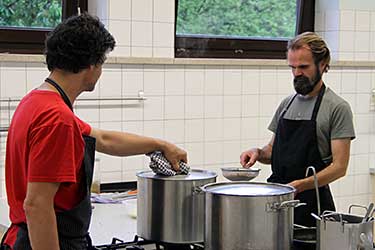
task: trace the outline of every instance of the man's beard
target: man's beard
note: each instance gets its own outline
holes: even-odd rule
[[[311,80],[307,77],[302,75],[300,76],[295,77],[293,82],[294,84],[294,88],[297,93],[302,95],[306,95],[313,91],[314,88],[321,79],[321,74],[318,67],[317,68],[316,73],[312,79]]]

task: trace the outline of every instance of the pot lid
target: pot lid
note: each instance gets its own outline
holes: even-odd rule
[[[295,192],[295,190],[292,186],[279,184],[270,183],[250,182],[226,182],[224,183],[214,183],[206,185],[202,188],[205,192],[217,194],[237,196],[272,196],[283,195]]]
[[[165,180],[188,180],[186,181],[192,180],[196,180],[209,179],[217,177],[216,173],[212,171],[203,170],[199,169],[190,169],[189,175],[181,174],[173,176],[167,176],[156,174],[153,171],[149,170],[137,172],[138,173],[136,175],[140,178],[158,179]]]

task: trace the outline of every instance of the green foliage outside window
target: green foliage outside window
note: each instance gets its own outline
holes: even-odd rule
[[[253,37],[280,38],[290,38],[295,35],[296,17],[296,0],[178,0],[178,10],[176,30],[177,34],[226,36]]]
[[[47,28],[52,28],[61,22],[62,12],[62,4],[60,0],[43,0],[45,1],[37,0],[0,0],[0,26],[13,27],[24,27]]]

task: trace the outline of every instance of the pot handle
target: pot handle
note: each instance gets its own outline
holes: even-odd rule
[[[203,185],[201,186],[196,186],[192,188],[192,195],[200,195],[204,194],[203,186],[205,186]]]
[[[290,200],[288,201],[284,201],[280,203],[276,202],[277,203],[267,203],[266,206],[266,212],[276,212],[279,210],[287,208],[298,207],[304,205],[306,205],[306,203],[301,203],[300,200]]]

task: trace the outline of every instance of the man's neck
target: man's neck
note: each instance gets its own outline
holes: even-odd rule
[[[319,93],[323,85],[323,80],[320,80],[318,84],[316,84],[316,85],[313,90],[313,91],[308,94],[307,96],[312,97],[317,96]]]
[[[67,73],[63,71],[59,70],[53,70],[48,77],[49,78],[55,81],[62,89],[68,97],[71,103],[73,104],[75,100],[82,91],[80,90],[80,86],[82,82],[82,76],[79,74]],[[50,90],[56,92],[58,92],[56,88],[52,85],[46,82],[41,85],[40,89],[45,89]]]

